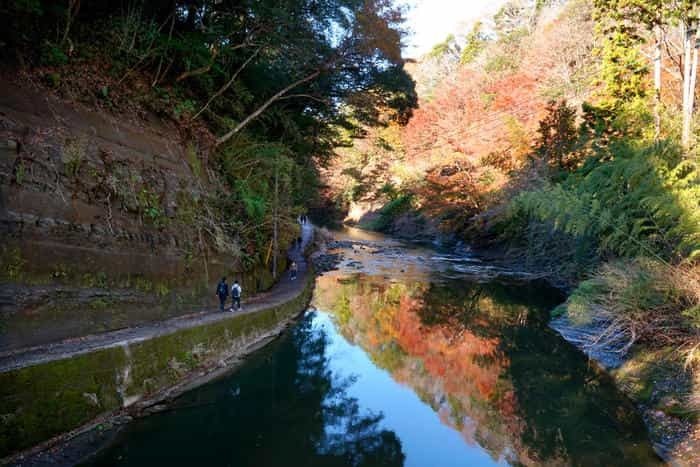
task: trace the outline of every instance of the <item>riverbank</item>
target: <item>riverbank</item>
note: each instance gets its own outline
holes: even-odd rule
[[[697,381],[693,381],[693,373],[685,366],[676,348],[666,347],[650,349],[640,345],[633,346],[625,356],[611,349],[591,348],[581,336],[595,331],[589,327],[567,321],[564,325],[560,318],[549,323],[558,333],[590,358],[592,363],[610,376],[616,387],[632,401],[643,419],[655,450],[660,457],[672,465],[693,466],[700,464],[700,425],[698,421],[697,400],[693,406],[692,394]],[[578,285],[564,282],[548,276],[541,271],[530,268],[520,255],[510,254],[506,248],[501,248],[469,250],[469,254],[494,267],[494,271],[483,271],[492,277],[507,277],[522,280],[543,280],[559,290],[568,297]],[[320,264],[335,267],[342,258],[334,257],[333,248],[328,248],[331,252]],[[343,242],[330,242],[331,246],[344,247]],[[362,248],[357,243],[355,248]]]
[[[633,401],[647,428],[654,450],[666,462],[674,466],[692,467],[700,465],[700,406],[696,400],[700,378],[686,363],[678,348],[668,344],[658,347],[649,347],[638,343],[623,354],[611,346],[598,343],[598,335],[601,330],[594,316],[587,324],[571,320],[564,316],[553,317],[550,326],[590,358],[593,363],[610,376],[619,390]],[[476,254],[483,259],[503,267],[528,272],[544,280],[570,298],[580,284],[543,272],[542,268],[535,268],[520,256],[501,245],[491,249],[476,250]]]
[[[402,244],[394,240],[348,229],[334,234],[326,254],[344,256],[337,269],[317,278],[311,310],[280,339],[249,358],[231,375],[188,393],[169,404],[165,411],[130,423],[89,465],[96,467],[145,465],[151,458],[168,465],[391,465],[434,465],[458,467],[497,465],[659,465],[648,440],[645,426],[628,399],[615,390],[610,379],[590,366],[586,358],[546,325],[549,309],[561,302],[561,295],[542,284],[531,284],[500,274],[473,257]]]
[[[293,282],[286,274],[271,291],[244,302],[244,311],[240,313],[199,313],[159,323],[4,353],[0,357],[0,411],[3,415],[0,427],[0,455],[5,456],[1,463],[23,465],[42,456],[61,457],[61,446],[69,440],[105,424],[146,413],[159,403],[172,398],[227,371],[246,355],[276,336],[303,310],[310,299],[313,286],[312,268],[307,266],[303,252],[313,237],[313,228],[309,224],[303,228],[303,246],[290,251],[290,258],[299,265],[299,278]]]

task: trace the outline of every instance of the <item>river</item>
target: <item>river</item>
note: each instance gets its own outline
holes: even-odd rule
[[[486,264],[464,251],[458,254],[408,246],[377,236],[352,230],[338,234],[345,259],[338,270],[318,277],[312,306],[286,335],[253,355],[232,374],[183,395],[166,411],[132,422],[89,463],[95,466],[197,465],[228,466],[444,466],[528,465],[635,466],[658,465],[642,422],[632,404],[578,351],[547,326],[549,311],[563,299],[557,291]]]

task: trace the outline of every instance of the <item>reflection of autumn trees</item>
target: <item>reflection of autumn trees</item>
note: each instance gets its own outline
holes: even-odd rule
[[[364,277],[360,280],[349,278],[322,277],[318,280],[338,283],[320,284],[317,288],[317,307],[337,313],[341,332],[349,339],[367,350],[374,362],[392,372],[394,378],[411,386],[423,400],[439,412],[445,422],[461,431],[466,440],[471,443],[477,442],[490,450],[495,459],[501,456],[510,445],[508,439],[513,429],[519,429],[519,423],[514,417],[514,394],[508,383],[501,378],[508,365],[507,357],[500,349],[500,340],[488,323],[488,316],[475,310],[491,309],[496,316],[503,311],[492,303],[492,298],[478,289],[460,292],[458,300],[444,289],[438,290],[424,283],[387,283],[376,277]],[[462,312],[470,314],[470,322],[478,325],[479,333],[474,331],[459,321]]]
[[[293,465],[326,467],[375,466],[400,467],[405,460],[400,441],[395,434],[380,427],[381,414],[369,414],[361,410],[356,399],[348,396],[347,389],[353,382],[352,378],[340,378],[331,372],[327,354],[327,336],[323,331],[312,327],[313,315],[307,315],[292,335],[258,354],[231,377],[202,387],[183,396],[175,410],[143,419],[130,436],[126,446],[117,445],[103,454],[93,465],[152,465],[155,457],[159,463],[170,465],[206,465],[267,466]]]
[[[648,451],[634,452],[634,441],[641,442],[646,437],[632,409],[620,411],[627,403],[587,365],[587,361],[546,326],[548,312],[557,302],[556,294],[533,286],[455,283],[441,284],[387,282],[382,277],[357,275],[343,278],[331,276],[320,278],[315,305],[335,314],[341,331],[348,339],[362,346],[376,364],[390,371],[395,379],[410,386],[420,398],[434,409],[444,423],[459,431],[467,443],[480,445],[496,459],[503,458],[526,465],[598,464],[628,458],[650,460]],[[591,450],[590,443],[606,445],[604,450]],[[619,459],[610,458],[611,453],[620,453]]]

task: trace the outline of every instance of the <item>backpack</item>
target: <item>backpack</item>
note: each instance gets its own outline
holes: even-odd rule
[[[219,283],[217,291],[217,294],[221,297],[226,296],[227,294],[227,287],[225,283]]]
[[[239,286],[238,285],[234,285],[232,288],[232,297],[235,298],[240,298],[240,292],[241,290]]]

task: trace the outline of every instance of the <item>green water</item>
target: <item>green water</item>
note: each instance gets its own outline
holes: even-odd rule
[[[616,391],[609,380],[592,369],[585,357],[546,326],[548,311],[562,299],[557,293],[544,287],[505,280],[481,281],[473,274],[481,266],[473,260],[403,249],[386,252],[383,248],[357,254],[363,268],[347,267],[318,279],[312,310],[282,338],[254,355],[233,374],[181,396],[168,411],[132,422],[90,465],[253,466],[427,466],[538,465],[629,466],[657,465],[642,422],[630,402]]]

